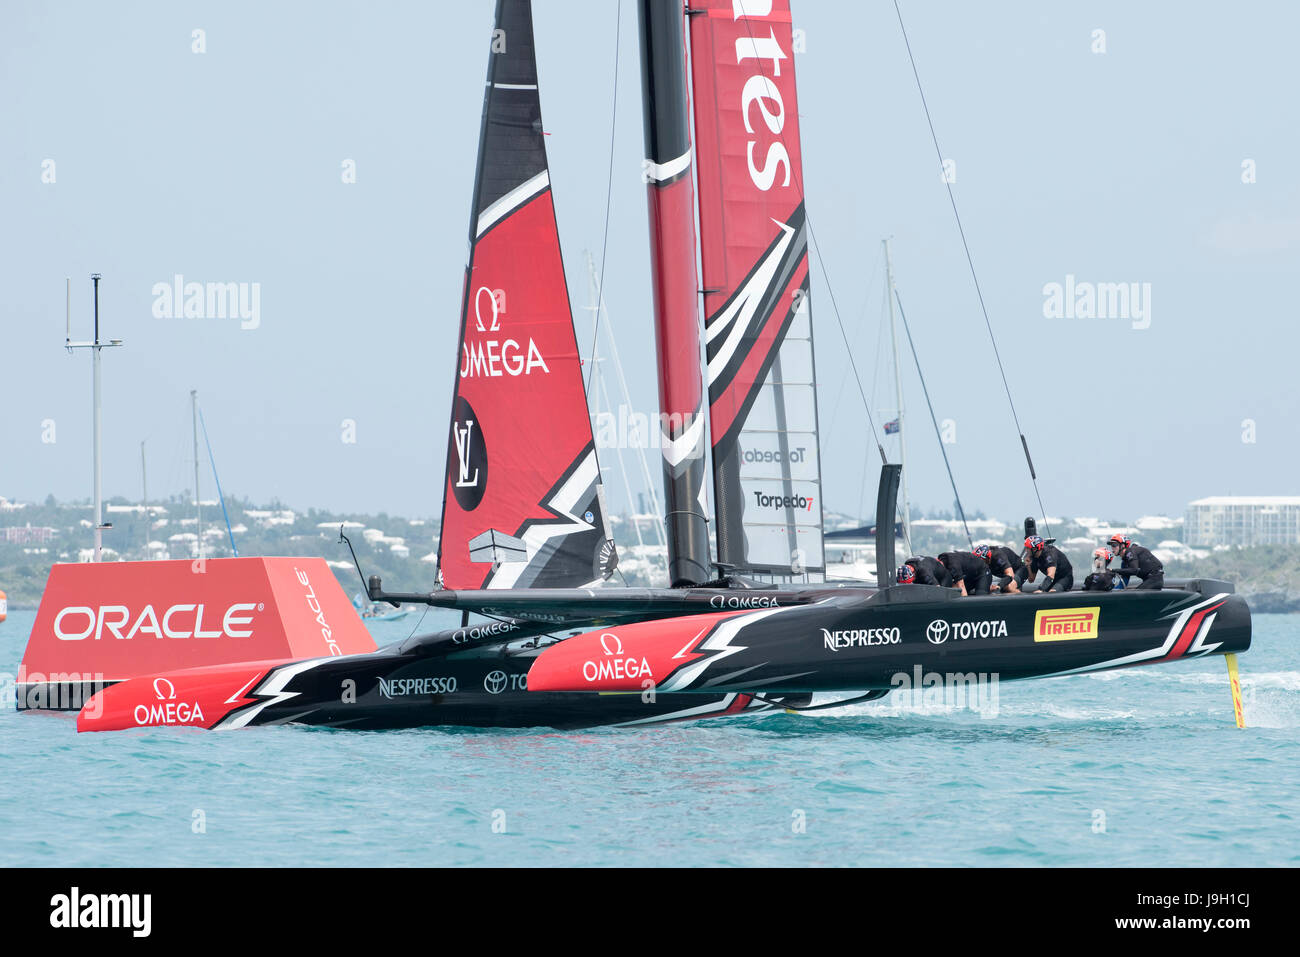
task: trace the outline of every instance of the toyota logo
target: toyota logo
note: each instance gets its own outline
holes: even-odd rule
[[[934,644],[941,644],[946,641],[949,631],[949,625],[947,621],[943,620],[933,620],[927,627],[926,632],[926,636],[929,641]]]
[[[500,670],[496,670],[489,673],[484,680],[484,686],[487,691],[492,694],[499,694],[505,689],[507,682],[507,676],[505,672]]]

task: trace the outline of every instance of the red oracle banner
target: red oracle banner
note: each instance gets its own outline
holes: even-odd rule
[[[376,645],[323,558],[293,557],[223,558],[219,559],[61,564],[52,567],[18,675],[19,708],[58,708],[61,703],[44,695],[58,695],[73,686],[103,685],[135,677],[198,667],[242,662],[337,656],[375,651]],[[85,701],[68,701],[67,707],[80,707]]]

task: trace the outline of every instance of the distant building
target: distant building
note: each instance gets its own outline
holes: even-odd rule
[[[1300,544],[1300,496],[1216,496],[1195,500],[1188,505],[1185,523],[1184,539],[1189,546],[1237,545],[1281,545]]]
[[[0,528],[0,540],[10,544],[35,545],[48,544],[57,530],[50,527],[34,527],[29,524],[25,526],[12,526]]]
[[[966,524],[959,520],[915,519],[910,522],[912,530],[922,530],[945,534],[964,535],[967,525],[973,534],[982,537],[1001,539],[1008,534],[1011,526],[1002,521],[987,519],[968,519]]]

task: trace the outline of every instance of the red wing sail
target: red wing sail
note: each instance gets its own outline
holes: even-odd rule
[[[780,581],[820,581],[823,575],[822,511],[805,217],[790,14],[787,0],[694,0],[690,18],[707,362],[719,559],[746,575]]]
[[[608,577],[617,559],[607,533],[602,491],[553,208],[541,117],[529,0],[498,0],[483,114],[451,422],[440,543],[440,569],[444,586],[460,589],[577,586]]]

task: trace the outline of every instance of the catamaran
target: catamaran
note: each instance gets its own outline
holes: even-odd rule
[[[113,730],[154,724],[220,728],[289,723],[365,729],[442,725],[570,728],[658,723],[761,711],[809,709],[815,693],[848,694],[834,704],[884,697],[902,673],[990,673],[1005,680],[1069,674],[1245,651],[1252,635],[1249,608],[1224,582],[1182,580],[1161,591],[1081,592],[959,598],[953,589],[826,581],[806,211],[789,4],[782,0],[642,0],[638,9],[669,585],[658,589],[608,585],[617,565],[565,277],[546,153],[530,0],[498,0],[485,89],[448,431],[437,589],[426,593],[389,593],[375,576],[366,583],[368,600],[458,609],[463,624],[366,653],[220,664],[122,680],[101,690],[80,710],[79,730]],[[876,567],[882,579],[894,566],[899,464],[883,464],[877,499]],[[705,480],[712,462],[712,515]]]

